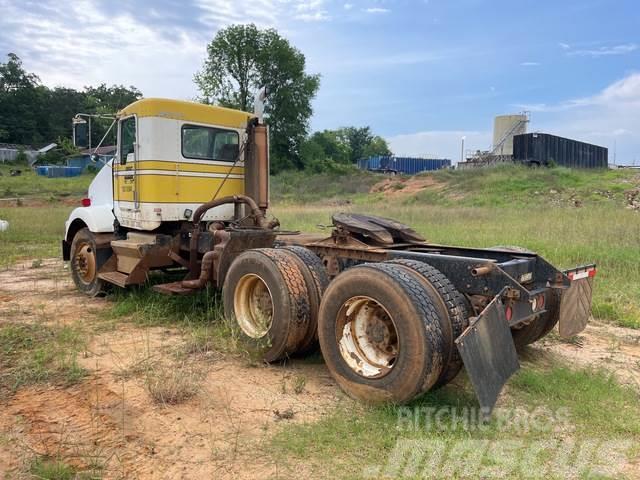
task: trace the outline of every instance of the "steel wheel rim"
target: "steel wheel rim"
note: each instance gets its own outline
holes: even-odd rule
[[[243,332],[248,336],[252,338],[257,339],[264,337],[270,329],[272,324],[274,311],[272,295],[268,287],[262,278],[255,274],[246,274],[239,281],[234,293],[234,311],[237,322]]]
[[[94,250],[91,244],[83,242],[78,247],[74,256],[74,267],[79,279],[86,284],[90,284],[95,279],[96,271],[96,259]]]
[[[392,317],[386,308],[374,299],[364,296],[357,296],[346,300],[339,311],[336,326],[336,335],[341,356],[350,368],[359,375],[368,378],[380,378],[390,373],[394,367],[398,356],[400,347],[397,329]]]

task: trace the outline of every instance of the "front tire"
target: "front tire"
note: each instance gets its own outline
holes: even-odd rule
[[[318,330],[321,349],[329,371],[343,390],[350,396],[363,402],[375,404],[388,402],[405,403],[431,388],[437,381],[443,369],[445,345],[438,311],[416,274],[399,265],[377,263],[355,266],[337,276],[330,284],[322,300],[320,309]]]
[[[98,272],[102,262],[97,247],[95,236],[88,228],[83,228],[77,232],[72,241],[70,252],[70,266],[72,278],[78,290],[89,296],[94,297],[105,294],[107,286],[105,282],[98,277]]]

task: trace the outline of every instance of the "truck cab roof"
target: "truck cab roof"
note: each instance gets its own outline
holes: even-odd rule
[[[213,124],[233,128],[246,128],[248,121],[256,115],[250,113],[232,109],[193,102],[169,99],[155,98],[145,98],[132,103],[117,113],[119,118],[135,115],[139,117],[159,117],[205,124]]]

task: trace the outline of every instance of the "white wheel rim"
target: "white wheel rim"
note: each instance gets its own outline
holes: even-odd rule
[[[336,329],[337,339],[341,355],[343,359],[353,371],[366,378],[379,378],[388,374],[393,368],[398,355],[400,345],[396,327],[392,317],[387,310],[379,303],[371,298],[363,296],[357,296],[345,301],[338,314]]]
[[[273,319],[273,301],[271,293],[263,279],[255,274],[246,274],[239,281],[234,293],[234,313],[238,324],[243,332],[248,336],[256,339],[263,338],[267,333],[271,327]]]

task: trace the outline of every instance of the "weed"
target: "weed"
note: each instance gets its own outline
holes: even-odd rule
[[[299,394],[303,393],[305,389],[306,383],[306,378],[301,375],[294,377],[293,388],[294,393]]]
[[[165,405],[173,405],[181,403],[193,397],[199,391],[201,382],[203,378],[202,372],[192,366],[183,363],[178,365],[170,365],[154,364],[152,368],[148,369],[146,373],[145,386],[152,400],[157,403]]]
[[[77,382],[85,375],[85,371],[77,364],[77,355],[84,347],[84,337],[78,329],[69,326],[57,327],[16,323],[10,323],[0,326],[0,385],[14,391],[22,385],[47,382],[51,383],[72,384]]]
[[[51,480],[71,480],[76,478],[76,469],[60,460],[48,457],[37,457],[30,465],[29,471],[36,479]]]

